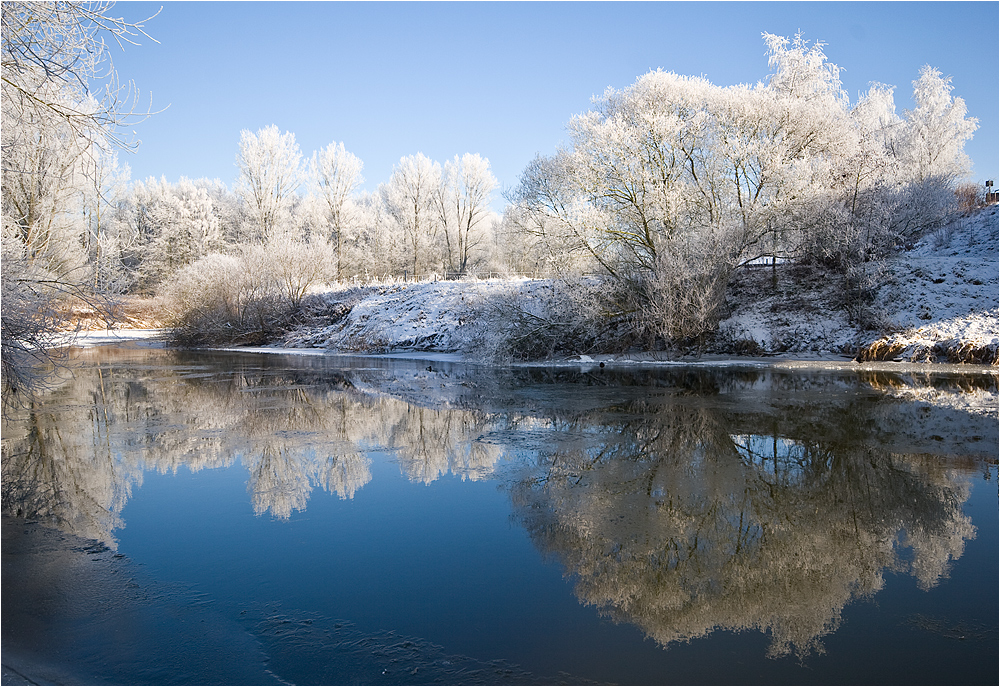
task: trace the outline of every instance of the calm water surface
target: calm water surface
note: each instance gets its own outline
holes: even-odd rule
[[[107,545],[76,548],[89,567],[110,572],[100,613],[84,611],[72,581],[45,628],[18,614],[7,564],[15,559],[5,528],[4,650],[51,651],[93,682],[366,684],[489,683],[990,683],[998,680],[997,375],[688,368],[614,370],[585,368],[499,370],[427,361],[167,351],[148,348],[107,347],[80,352],[74,369],[36,404],[5,420],[3,431],[3,512]]]

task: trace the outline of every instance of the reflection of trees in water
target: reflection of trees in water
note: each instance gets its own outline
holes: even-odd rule
[[[634,623],[662,644],[704,635],[716,628],[755,629],[772,633],[772,654],[818,650],[820,638],[836,628],[844,605],[881,589],[885,571],[907,571],[925,588],[935,585],[975,532],[961,511],[969,486],[939,455],[996,453],[996,381],[988,377],[965,388],[935,382],[933,405],[922,387],[888,376],[706,371],[598,373],[528,369],[492,376],[482,371],[398,374],[398,368],[346,371],[238,356],[107,349],[81,355],[93,359],[37,404],[3,422],[3,511],[58,524],[74,533],[109,542],[120,511],[147,468],[161,473],[231,466],[238,458],[248,470],[248,487],[255,512],[284,518],[305,507],[314,488],[349,499],[372,479],[368,451],[390,451],[409,480],[428,483],[448,473],[475,479],[490,475],[503,453],[537,458],[510,486],[516,513],[540,548],[557,556],[577,581],[577,595],[616,619]],[[951,401],[981,395],[994,399],[992,414],[976,414]],[[917,400],[885,400],[884,387]]]
[[[567,450],[557,445],[539,452],[536,466],[512,483],[511,496],[518,516],[539,548],[556,556],[575,579],[577,596],[617,620],[633,623],[661,644],[703,636],[717,628],[771,632],[773,656],[821,650],[820,638],[837,628],[842,608],[853,599],[870,596],[882,588],[884,571],[909,571],[925,589],[946,575],[948,562],[959,557],[975,529],[960,508],[968,496],[968,481],[947,469],[929,466],[918,457],[888,453],[856,441],[815,441],[805,421],[743,416],[680,401],[651,405],[638,401],[619,406],[614,414],[590,413],[564,424],[563,431],[601,428],[588,445]],[[865,411],[860,404],[826,414],[830,428],[863,425]]]
[[[428,484],[442,476],[451,473],[474,480],[489,477],[501,453],[502,448],[476,440],[491,423],[491,419],[479,413],[455,409],[435,410],[405,404],[404,412],[392,423],[383,445],[395,447],[397,459],[409,480]]]
[[[132,488],[142,483],[142,470],[133,462],[122,460],[115,427],[119,421],[131,422],[131,408],[126,404],[124,417],[115,407],[132,392],[130,388],[120,388],[100,370],[95,370],[85,385],[74,379],[63,380],[46,402],[33,402],[15,411],[20,417],[4,417],[2,435],[2,508],[4,513],[32,519],[41,519],[80,536],[114,543],[109,533],[121,524],[118,514],[131,494]]]
[[[244,460],[250,474],[249,483],[255,513],[259,515],[269,512],[275,517],[288,518],[294,510],[304,510],[313,487],[318,486],[329,493],[335,493],[342,499],[353,498],[356,491],[371,480],[370,461],[365,454],[357,452],[320,457],[313,451],[297,451],[281,445],[265,444],[262,451]]]
[[[249,365],[225,372],[207,356],[193,357],[160,351],[103,352],[96,365],[79,367],[41,401],[5,419],[3,434],[3,512],[46,520],[82,536],[113,542],[111,531],[121,525],[118,514],[147,468],[161,473],[231,466],[238,457],[249,472],[248,489],[256,513],[288,518],[293,511],[304,509],[314,487],[348,499],[371,480],[369,450],[394,450],[403,471],[410,480],[429,482],[449,472],[475,480],[489,474],[500,453],[499,447],[477,443],[489,418],[470,410],[434,410],[416,407],[392,397],[357,393],[349,380],[337,373],[266,369]]]

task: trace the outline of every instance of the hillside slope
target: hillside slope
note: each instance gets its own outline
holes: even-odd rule
[[[998,205],[992,205],[975,215],[957,220],[929,236],[898,258],[892,265],[894,283],[883,290],[893,303],[893,322],[901,331],[870,343],[861,353],[862,359],[945,360],[952,362],[996,362],[998,349],[998,305],[1000,285],[998,281],[998,247],[1000,240],[998,229]]]

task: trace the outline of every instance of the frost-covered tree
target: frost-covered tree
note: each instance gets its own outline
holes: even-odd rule
[[[937,177],[949,180],[964,179],[969,173],[972,164],[964,151],[964,144],[971,139],[978,126],[978,119],[967,117],[967,109],[963,98],[952,96],[951,78],[942,76],[941,72],[929,66],[924,66],[920,71],[919,78],[913,82],[915,108],[904,113],[906,125],[902,138],[901,155],[904,169],[919,183]]]
[[[863,94],[850,113],[853,127],[857,135],[857,143],[853,150],[848,152],[844,165],[851,212],[857,213],[860,193],[874,184],[889,183],[899,177],[899,160],[898,151],[904,121],[896,114],[892,87],[881,84],[872,84],[867,93]]]
[[[3,117],[3,231],[8,250],[20,252],[38,269],[48,273],[48,277],[69,285],[84,282],[83,265],[84,255],[77,239],[85,230],[82,220],[82,201],[90,186],[82,171],[91,151],[88,142],[76,135],[70,127],[54,120],[47,120],[31,109],[23,110],[15,99],[4,98],[2,105]]]
[[[294,135],[289,132],[281,133],[276,125],[270,125],[254,133],[248,130],[241,131],[237,161],[239,177],[235,190],[246,206],[251,225],[247,230],[251,241],[265,242],[281,229],[281,223],[286,220],[292,197],[302,181],[301,154]]]
[[[404,236],[400,235],[389,212],[381,189],[376,193],[362,193],[352,202],[354,215],[357,221],[357,232],[344,248],[348,256],[349,270],[345,276],[364,278],[382,278],[389,275],[402,274],[407,267],[407,248]]]
[[[477,154],[467,153],[461,157],[457,156],[445,163],[437,200],[441,223],[446,243],[446,265],[449,272],[464,274],[469,267],[473,249],[483,246],[487,219],[490,213],[489,204],[491,195],[497,186],[497,181],[490,170],[489,161]]]
[[[86,229],[82,241],[91,270],[90,285],[95,293],[123,293],[131,287],[135,280],[132,257],[137,247],[137,236],[131,231],[120,210],[127,200],[130,171],[128,165],[120,163],[116,151],[99,152],[87,158],[86,173],[91,181],[84,189],[82,208]]]
[[[204,180],[193,181],[183,177],[174,185],[163,179],[150,178],[144,182],[138,181],[133,184],[127,201],[122,204],[119,213],[135,237],[135,255],[138,287],[143,290],[153,289],[183,267],[212,252],[224,250],[228,244],[224,232],[222,208],[217,203],[226,196],[215,182]]]
[[[227,187],[225,183],[217,179],[200,178],[190,182],[199,190],[204,191],[211,203],[213,213],[218,222],[218,229],[222,241],[228,244],[236,243],[240,237],[242,227],[245,223],[245,212],[237,195]]]
[[[54,328],[60,323],[59,302],[68,295],[90,299],[90,282],[84,246],[89,229],[81,224],[83,193],[101,182],[94,177],[93,158],[119,147],[130,147],[133,143],[121,134],[125,124],[133,123],[137,113],[133,90],[120,85],[107,57],[104,35],[131,45],[144,33],[142,25],[109,14],[114,3],[52,2],[13,2],[2,2],[0,28],[0,147],[2,151],[2,365],[4,390],[31,387],[30,358],[46,351]]]
[[[431,257],[428,253],[438,227],[438,215],[435,205],[435,196],[438,192],[441,180],[441,166],[421,153],[403,157],[395,167],[389,182],[380,187],[380,193],[388,214],[396,224],[407,245],[410,270],[414,278],[418,278],[425,266],[431,265]]]
[[[975,127],[960,99],[951,99],[949,81],[928,67],[914,84],[917,107],[902,120],[896,115],[890,87],[876,85],[852,107],[841,85],[838,67],[827,60],[822,45],[763,33],[772,74],[759,84],[719,87],[702,78],[652,70],[623,91],[609,89],[590,112],[574,117],[569,124],[570,146],[531,162],[511,195],[506,226],[516,226],[546,246],[563,269],[601,272],[624,289],[617,307],[636,314],[638,326],[669,340],[685,339],[711,330],[733,271],[741,264],[764,257],[815,259],[848,274],[858,265],[881,259],[897,245],[940,221],[954,204],[953,185],[968,169],[962,148]]]
[[[538,251],[544,254],[543,261],[550,272],[571,274],[603,268],[614,275],[613,268],[605,261],[601,244],[602,218],[587,205],[586,199],[577,193],[574,182],[572,154],[565,149],[551,156],[538,155],[522,173],[518,186],[507,194],[510,202],[505,211],[505,223],[534,238],[536,245],[545,247]]]
[[[337,263],[336,275],[339,280],[343,272],[343,250],[346,236],[354,230],[356,220],[350,199],[364,181],[362,175],[363,163],[359,158],[346,150],[343,143],[334,142],[314,154],[310,163],[311,191],[322,200],[329,229],[328,240],[336,247]]]

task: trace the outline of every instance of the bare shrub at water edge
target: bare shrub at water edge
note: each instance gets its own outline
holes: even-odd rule
[[[725,260],[713,260],[707,254],[694,261],[687,250],[682,254],[660,254],[657,259],[656,270],[639,278],[624,295],[629,305],[629,322],[634,334],[653,351],[659,342],[671,349],[679,350],[693,345],[702,348],[707,337],[716,330],[725,301],[726,289],[732,273]]]
[[[480,332],[475,341],[475,348],[488,358],[496,360],[539,360],[561,355],[573,355],[613,350],[620,341],[619,331],[623,323],[610,308],[614,301],[609,297],[606,280],[581,278],[570,280],[552,280],[540,288],[525,287],[539,282],[512,283],[506,290],[485,295],[473,309]]]
[[[724,263],[710,261],[694,262],[686,255],[659,256],[656,271],[629,278],[583,277],[548,281],[542,288],[514,284],[502,292],[485,295],[473,310],[481,333],[476,340],[476,349],[492,359],[540,360],[558,356],[625,351],[637,347],[650,351],[669,349],[681,351],[696,347],[700,350],[718,325],[731,272]]]
[[[309,244],[293,241],[273,241],[246,247],[237,255],[212,254],[181,270],[166,294],[169,311],[168,322],[176,341],[184,345],[221,344],[261,344],[270,342],[293,325],[307,290],[329,278],[331,266],[335,266],[330,247],[326,243]]]
[[[0,299],[3,305],[0,315],[0,360],[2,364],[2,388],[4,407],[30,398],[34,392],[46,384],[46,371],[59,365],[62,357],[61,349],[81,327],[68,303],[75,303],[89,311],[94,319],[109,327],[116,320],[116,302],[110,296],[92,293],[74,281],[72,273],[62,274],[46,268],[44,259],[28,259],[21,244],[9,238],[5,230],[0,253]]]
[[[210,254],[178,272],[169,288],[165,290],[167,324],[172,329],[174,338],[178,343],[192,345],[217,341],[231,333],[232,323],[241,321],[242,290],[238,260],[232,256],[217,254]]]

